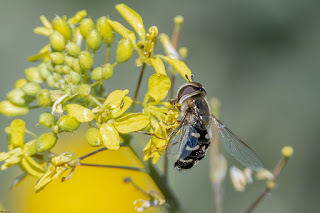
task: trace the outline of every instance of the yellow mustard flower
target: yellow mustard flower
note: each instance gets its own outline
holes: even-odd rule
[[[40,191],[51,182],[56,179],[60,177],[64,172],[70,169],[72,169],[71,170],[68,176],[62,178],[62,181],[69,179],[72,175],[76,166],[80,165],[80,161],[74,153],[66,152],[58,156],[54,157],[51,159],[51,163],[48,168],[47,171],[41,178],[37,183],[35,187],[35,192],[39,192]]]
[[[16,119],[11,122],[9,130],[9,134],[10,138],[8,147],[9,151],[0,153],[0,161],[5,161],[1,166],[1,170],[4,170],[14,165],[19,165],[22,170],[31,175],[39,178],[42,177],[45,172],[45,169],[30,156],[34,155],[37,151],[37,146],[38,140],[32,140],[24,144],[25,125],[24,120]]]

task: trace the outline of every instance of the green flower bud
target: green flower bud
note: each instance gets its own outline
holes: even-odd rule
[[[108,63],[104,65],[102,69],[102,78],[106,80],[110,79],[113,75],[113,68],[111,64]]]
[[[69,66],[65,65],[62,67],[62,70],[65,75],[66,74],[70,74],[71,70],[72,70]]]
[[[43,112],[45,113],[40,114],[39,119],[39,124],[40,124],[48,128],[52,127],[52,126],[54,122],[54,115],[48,112]]]
[[[54,88],[58,88],[58,86],[59,86],[55,80],[54,81],[53,75],[51,75],[47,77],[47,83],[49,87]]]
[[[91,87],[87,84],[81,84],[79,87],[79,95],[84,98],[85,97],[89,95],[91,90]]]
[[[79,84],[81,79],[81,75],[79,73],[72,71],[71,71],[70,75],[71,81],[71,83],[75,84]]]
[[[46,80],[49,75],[50,77],[51,73],[48,69],[46,63],[43,63],[38,66],[39,69],[39,73],[42,79]]]
[[[90,146],[97,147],[102,145],[102,137],[99,130],[95,128],[89,128],[85,135],[86,139]]]
[[[39,70],[37,67],[31,67],[27,69],[26,68],[25,73],[26,79],[31,82],[40,83],[44,82],[43,81],[40,75]]]
[[[83,37],[86,38],[89,31],[95,28],[93,20],[90,18],[87,18],[83,19],[80,23],[80,32]]]
[[[63,69],[62,71],[63,65],[56,65],[55,68],[55,72],[61,74],[63,74]]]
[[[53,28],[55,30],[60,33],[60,34],[64,36],[65,40],[70,40],[71,38],[71,30],[69,24],[63,19],[60,17],[58,16],[54,18],[52,22]]]
[[[102,37],[104,43],[111,45],[114,41],[115,34],[111,26],[109,25],[107,20],[109,20],[104,16],[98,19],[96,24],[97,28],[97,29],[100,33]]]
[[[70,56],[66,56],[65,59],[65,64],[70,67],[74,66],[73,65],[73,62],[75,58]]]
[[[66,131],[69,132],[73,131],[79,128],[80,124],[74,117],[67,115],[63,115],[65,116],[61,116],[57,121],[57,124],[60,130]]]
[[[117,47],[116,54],[117,62],[119,63],[123,63],[130,59],[133,53],[133,47],[130,40],[125,38],[124,38],[120,40]]]
[[[79,59],[74,59],[73,62],[72,67],[73,71],[78,72],[76,73],[81,73],[82,70],[81,69],[80,63]]]
[[[73,95],[77,93],[78,93],[79,89],[79,85],[73,85],[69,88],[71,88],[71,94]]]
[[[53,90],[49,91],[50,93],[51,101],[54,102],[55,102],[60,98],[66,94],[64,91],[58,90]]]
[[[59,33],[60,32],[55,31],[50,37],[49,39],[50,41],[51,46],[54,50],[59,51],[63,51],[65,48],[66,43],[65,40],[64,36]]]
[[[5,100],[5,101],[0,102],[0,113],[8,116],[12,116],[12,117],[24,115],[28,113],[29,112],[29,108],[27,107],[18,106],[13,104],[9,101]]]
[[[80,65],[83,71],[84,70],[88,70],[92,67],[93,63],[93,59],[91,55],[88,51],[82,51],[78,58],[79,58]]]
[[[50,54],[50,58],[52,62],[53,63],[57,65],[60,65],[64,63],[65,59],[65,55],[63,53],[59,52],[54,52]]]
[[[56,145],[57,139],[58,139],[56,134],[52,132],[48,133],[45,133],[40,136],[37,140],[36,142],[36,146],[37,152],[44,152],[49,150],[54,147],[55,143]]]
[[[79,53],[80,55],[81,49],[76,43],[69,41],[66,46],[67,53],[72,56],[74,57],[78,57]]]
[[[92,29],[92,30],[88,32],[86,39],[86,40],[88,47],[92,49],[93,51],[94,52],[100,48],[102,40],[102,38],[100,34],[96,29]]]
[[[15,88],[20,88],[28,82],[26,79],[18,79],[15,83]]]
[[[59,127],[57,125],[53,125],[52,127],[52,131],[55,133],[59,133]]]
[[[34,155],[37,151],[36,146],[36,142],[37,140],[35,139],[33,140],[32,140],[28,142],[26,142],[24,146],[24,150],[26,150],[26,153],[25,154],[29,156],[30,156]]]
[[[68,74],[66,74],[66,76],[65,74],[63,78],[66,83],[70,83],[71,81],[71,76]]]
[[[55,71],[54,70],[54,66],[51,61],[52,60],[47,60],[46,63],[47,69],[51,72]]]
[[[31,102],[34,99],[30,96],[29,96],[23,91],[19,88],[18,88],[11,90],[7,95],[7,99],[12,103],[20,106],[24,106]]]
[[[51,106],[51,98],[50,91],[47,89],[42,89],[37,95],[36,100],[37,98],[37,104],[41,107],[47,107]]]
[[[34,96],[33,97],[37,95],[41,90],[42,89],[40,85],[37,83],[36,83],[31,82],[26,84],[20,89],[23,91],[28,95],[30,96]]]
[[[102,67],[98,67],[94,69],[91,74],[91,78],[94,80],[101,80],[102,78]]]
[[[61,78],[62,80],[62,75],[56,72],[54,72],[52,76],[54,77],[52,78],[56,81],[54,82],[58,82]]]

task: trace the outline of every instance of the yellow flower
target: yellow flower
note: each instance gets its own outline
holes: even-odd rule
[[[72,169],[71,170],[68,176],[62,178],[62,181],[69,179],[73,174],[74,170],[76,166],[80,165],[80,161],[74,153],[66,152],[58,156],[54,157],[51,159],[51,163],[48,168],[47,171],[37,183],[35,187],[35,192],[39,192],[51,182],[56,179],[60,177],[64,172],[70,169]]]
[[[4,164],[1,165],[1,170],[4,170],[14,165],[19,165],[22,170],[31,175],[40,178],[44,174],[45,170],[41,165],[34,160],[31,156],[35,154],[37,150],[36,146],[38,140],[32,140],[24,144],[25,125],[24,121],[19,119],[11,121],[9,133],[10,138],[8,147],[9,151],[0,153],[0,161],[4,161]]]

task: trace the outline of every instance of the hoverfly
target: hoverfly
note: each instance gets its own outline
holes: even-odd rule
[[[169,101],[173,106],[181,105],[177,108],[180,110],[182,118],[181,119],[178,126],[171,134],[168,147],[172,149],[176,144],[178,148],[178,155],[175,165],[176,170],[190,169],[204,157],[210,145],[214,133],[213,130],[213,125],[217,126],[219,138],[225,149],[237,160],[243,165],[254,170],[262,170],[264,166],[262,162],[252,149],[251,149],[237,136],[211,113],[209,105],[206,99],[206,92],[201,84],[193,81],[193,76],[191,76],[191,81],[184,84],[178,89],[177,98]]]

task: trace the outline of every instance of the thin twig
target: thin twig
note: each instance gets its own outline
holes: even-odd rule
[[[89,153],[80,157],[79,156],[79,160],[82,160],[93,155],[102,151],[107,150],[107,149],[108,148],[104,147],[102,148],[101,148],[92,152]]]
[[[137,100],[138,95],[142,80],[144,72],[146,65],[146,63],[143,63],[140,74],[137,86],[135,92],[134,99]],[[131,111],[134,112],[135,105],[135,101],[134,103],[133,101]]]
[[[255,208],[263,201],[270,192],[271,191],[273,187],[270,187],[268,184],[265,189],[251,205],[247,211],[247,213],[252,213]],[[274,177],[272,181],[275,182],[278,178],[280,174],[284,168],[288,161],[288,157],[283,156],[279,161],[273,171],[273,173]]]
[[[84,163],[80,163],[80,166],[89,166],[96,167],[111,168],[124,169],[137,171],[144,172],[146,171],[142,168],[134,167],[127,166],[111,165],[96,164]]]
[[[106,52],[105,60],[105,64],[109,63],[108,62],[109,57],[110,53],[110,49],[111,45],[109,44],[108,44]]]

